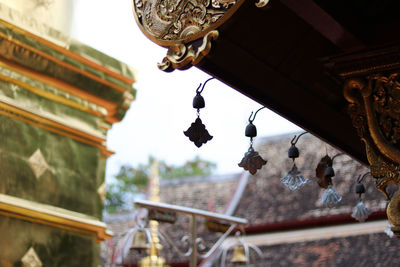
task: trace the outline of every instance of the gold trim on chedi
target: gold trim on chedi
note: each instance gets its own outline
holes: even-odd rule
[[[111,237],[112,233],[106,230],[106,224],[93,217],[87,215],[56,207],[22,199],[8,195],[0,194],[0,215],[16,218],[27,221],[44,225],[48,225],[54,227],[93,236],[97,242],[100,242]]]
[[[39,113],[32,110],[28,110],[13,103],[7,101],[0,96],[0,114],[22,121],[60,135],[65,136],[77,141],[93,146],[98,147],[102,153],[103,156],[108,157],[114,153],[108,150],[105,144],[105,136],[100,136],[95,133],[91,133],[77,128],[71,125],[61,122],[54,120],[54,118],[50,118],[43,116]]]
[[[41,21],[22,13],[0,2],[0,24],[12,31],[16,33],[32,39],[36,42],[49,47],[55,51],[52,51],[70,57],[69,63],[73,59],[83,64],[87,65],[127,83],[131,84],[135,82],[135,70],[127,65],[119,61],[88,46],[83,44],[67,35],[55,29],[48,25],[42,23]]]
[[[1,63],[6,68],[35,80],[51,86],[80,98],[87,100],[103,108],[107,112],[105,120],[110,124],[120,121],[134,99],[136,90],[131,87],[134,80],[133,73],[126,65],[95,50],[71,40],[62,47],[43,38],[28,32],[3,20],[6,18],[0,17],[0,53],[2,57]],[[79,103],[80,109],[92,111],[92,107],[82,107],[83,103]],[[3,7],[0,3],[0,15],[4,15]],[[104,115],[96,108],[95,113],[99,115]],[[69,99],[62,101],[75,105]]]
[[[238,9],[243,4],[244,0],[134,0],[134,12],[137,23],[144,34],[154,42],[162,46],[169,48],[167,55],[159,65],[159,68],[165,71],[172,71],[175,69],[185,69],[197,64],[204,56],[208,54],[211,48],[211,41],[218,39],[218,32],[216,29],[229,19]],[[261,0],[255,6],[262,7],[268,3],[268,0]],[[196,43],[193,42],[200,39],[200,42]]]

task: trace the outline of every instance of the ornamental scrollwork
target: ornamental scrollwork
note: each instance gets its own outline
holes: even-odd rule
[[[400,74],[396,72],[386,76],[377,74],[369,76],[363,79],[357,78],[351,78],[346,81],[344,88],[344,96],[349,103],[348,108],[348,112],[352,120],[353,125],[357,130],[359,136],[365,144],[367,157],[370,164],[371,175],[376,179],[376,187],[389,199],[386,189],[390,184],[395,183],[400,186]],[[400,236],[400,190],[392,199],[387,209],[387,216],[394,226],[394,233]]]
[[[178,43],[186,43],[203,37],[210,31],[215,29],[215,26],[219,26],[218,22],[239,2],[244,2],[239,0],[134,0],[134,10],[136,15],[137,21],[139,25],[147,36],[160,45],[167,46]]]
[[[198,48],[191,44],[189,45],[179,44],[171,46],[168,50],[167,55],[162,62],[158,64],[158,68],[166,72],[170,72],[176,69],[186,69],[190,67],[199,63],[203,57],[207,55],[211,49],[212,43],[211,45],[212,40],[216,40],[219,34],[218,31],[212,31],[203,37],[201,45]]]
[[[145,35],[154,42],[162,46],[169,48],[167,56],[160,65],[160,69],[167,71],[172,71],[178,64],[180,69],[184,68],[180,64],[172,63],[171,57],[176,58],[176,62],[184,61],[188,64],[185,68],[195,65],[210,49],[195,49],[192,43],[198,40],[203,40],[202,46],[209,47],[209,41],[218,37],[217,28],[230,18],[245,0],[134,0],[134,12],[136,20],[140,28]],[[266,5],[269,0],[259,0],[256,4],[257,7],[262,7]],[[193,57],[192,53],[202,55],[194,60],[188,60]],[[181,54],[188,54],[187,58],[181,58]]]

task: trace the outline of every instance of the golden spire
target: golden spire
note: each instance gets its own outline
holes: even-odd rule
[[[158,235],[156,234],[158,230],[158,222],[154,220],[149,220],[149,228],[152,230],[151,235],[151,245],[149,251],[149,256],[142,258],[139,262],[139,267],[165,267],[165,259],[158,256],[158,255],[162,248]],[[148,200],[156,202],[160,202],[160,198],[159,193],[160,189],[159,184],[159,171],[158,162],[155,158],[151,168],[151,173],[149,179],[148,196]]]

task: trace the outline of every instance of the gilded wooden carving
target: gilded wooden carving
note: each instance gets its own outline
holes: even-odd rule
[[[203,40],[200,46],[196,48],[191,44],[187,45],[183,44],[177,44],[173,45],[168,49],[167,56],[163,59],[162,63],[158,64],[159,69],[167,72],[171,72],[175,69],[179,69],[183,70],[197,64],[208,54],[211,49],[211,41],[218,39],[218,31],[214,30],[206,34],[203,38]]]
[[[388,75],[381,75],[377,74],[368,76],[364,79],[356,78],[351,78],[346,81],[344,88],[344,96],[349,103],[348,110],[354,126],[357,130],[361,140],[365,143],[368,160],[370,164],[371,173],[376,180],[376,187],[385,194],[386,198],[390,199],[386,190],[387,186],[393,183],[400,185],[400,78],[399,73],[395,72]],[[394,226],[393,231],[399,235],[400,233],[400,193],[398,192],[391,200],[387,210],[388,217]]]
[[[208,54],[211,48],[211,41],[218,39],[218,32],[216,29],[232,16],[237,9],[241,6],[244,0],[134,0],[134,12],[137,23],[144,34],[154,42],[162,46],[169,48],[167,55],[159,65],[160,70],[171,71],[175,69],[184,69],[197,64],[204,56]],[[266,5],[269,0],[261,0],[255,4],[258,8]],[[194,42],[199,39],[201,42]]]

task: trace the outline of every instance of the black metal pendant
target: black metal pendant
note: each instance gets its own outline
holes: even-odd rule
[[[211,78],[205,81],[203,85],[201,83],[199,86],[196,90],[196,95],[193,100],[192,104],[193,108],[197,109],[197,118],[186,131],[184,131],[185,136],[189,137],[190,141],[194,142],[195,145],[199,148],[213,138],[206,129],[205,125],[202,122],[200,118],[200,109],[204,108],[205,107],[205,103],[204,99],[201,95],[202,91],[203,91],[206,84],[206,83],[215,78]]]
[[[257,172],[257,170],[263,168],[261,167],[267,163],[267,161],[262,158],[257,151],[254,150],[253,145],[253,138],[257,136],[257,131],[256,127],[253,123],[254,120],[258,112],[264,108],[266,107],[262,107],[255,112],[253,117],[253,112],[251,112],[251,114],[249,118],[249,123],[246,128],[245,131],[245,135],[246,137],[250,137],[250,146],[248,150],[245,154],[238,166],[243,168],[248,171],[253,175]]]
[[[190,141],[194,142],[194,143],[197,147],[201,147],[202,145],[206,143],[213,138],[206,129],[205,125],[204,125],[199,117],[191,125],[186,131],[184,131],[185,136],[189,137]]]
[[[267,163],[267,161],[262,158],[257,151],[254,150],[252,146],[251,145],[241,161],[238,165],[238,166],[243,168],[248,171],[253,175],[257,172],[257,170],[263,168],[261,167]]]

